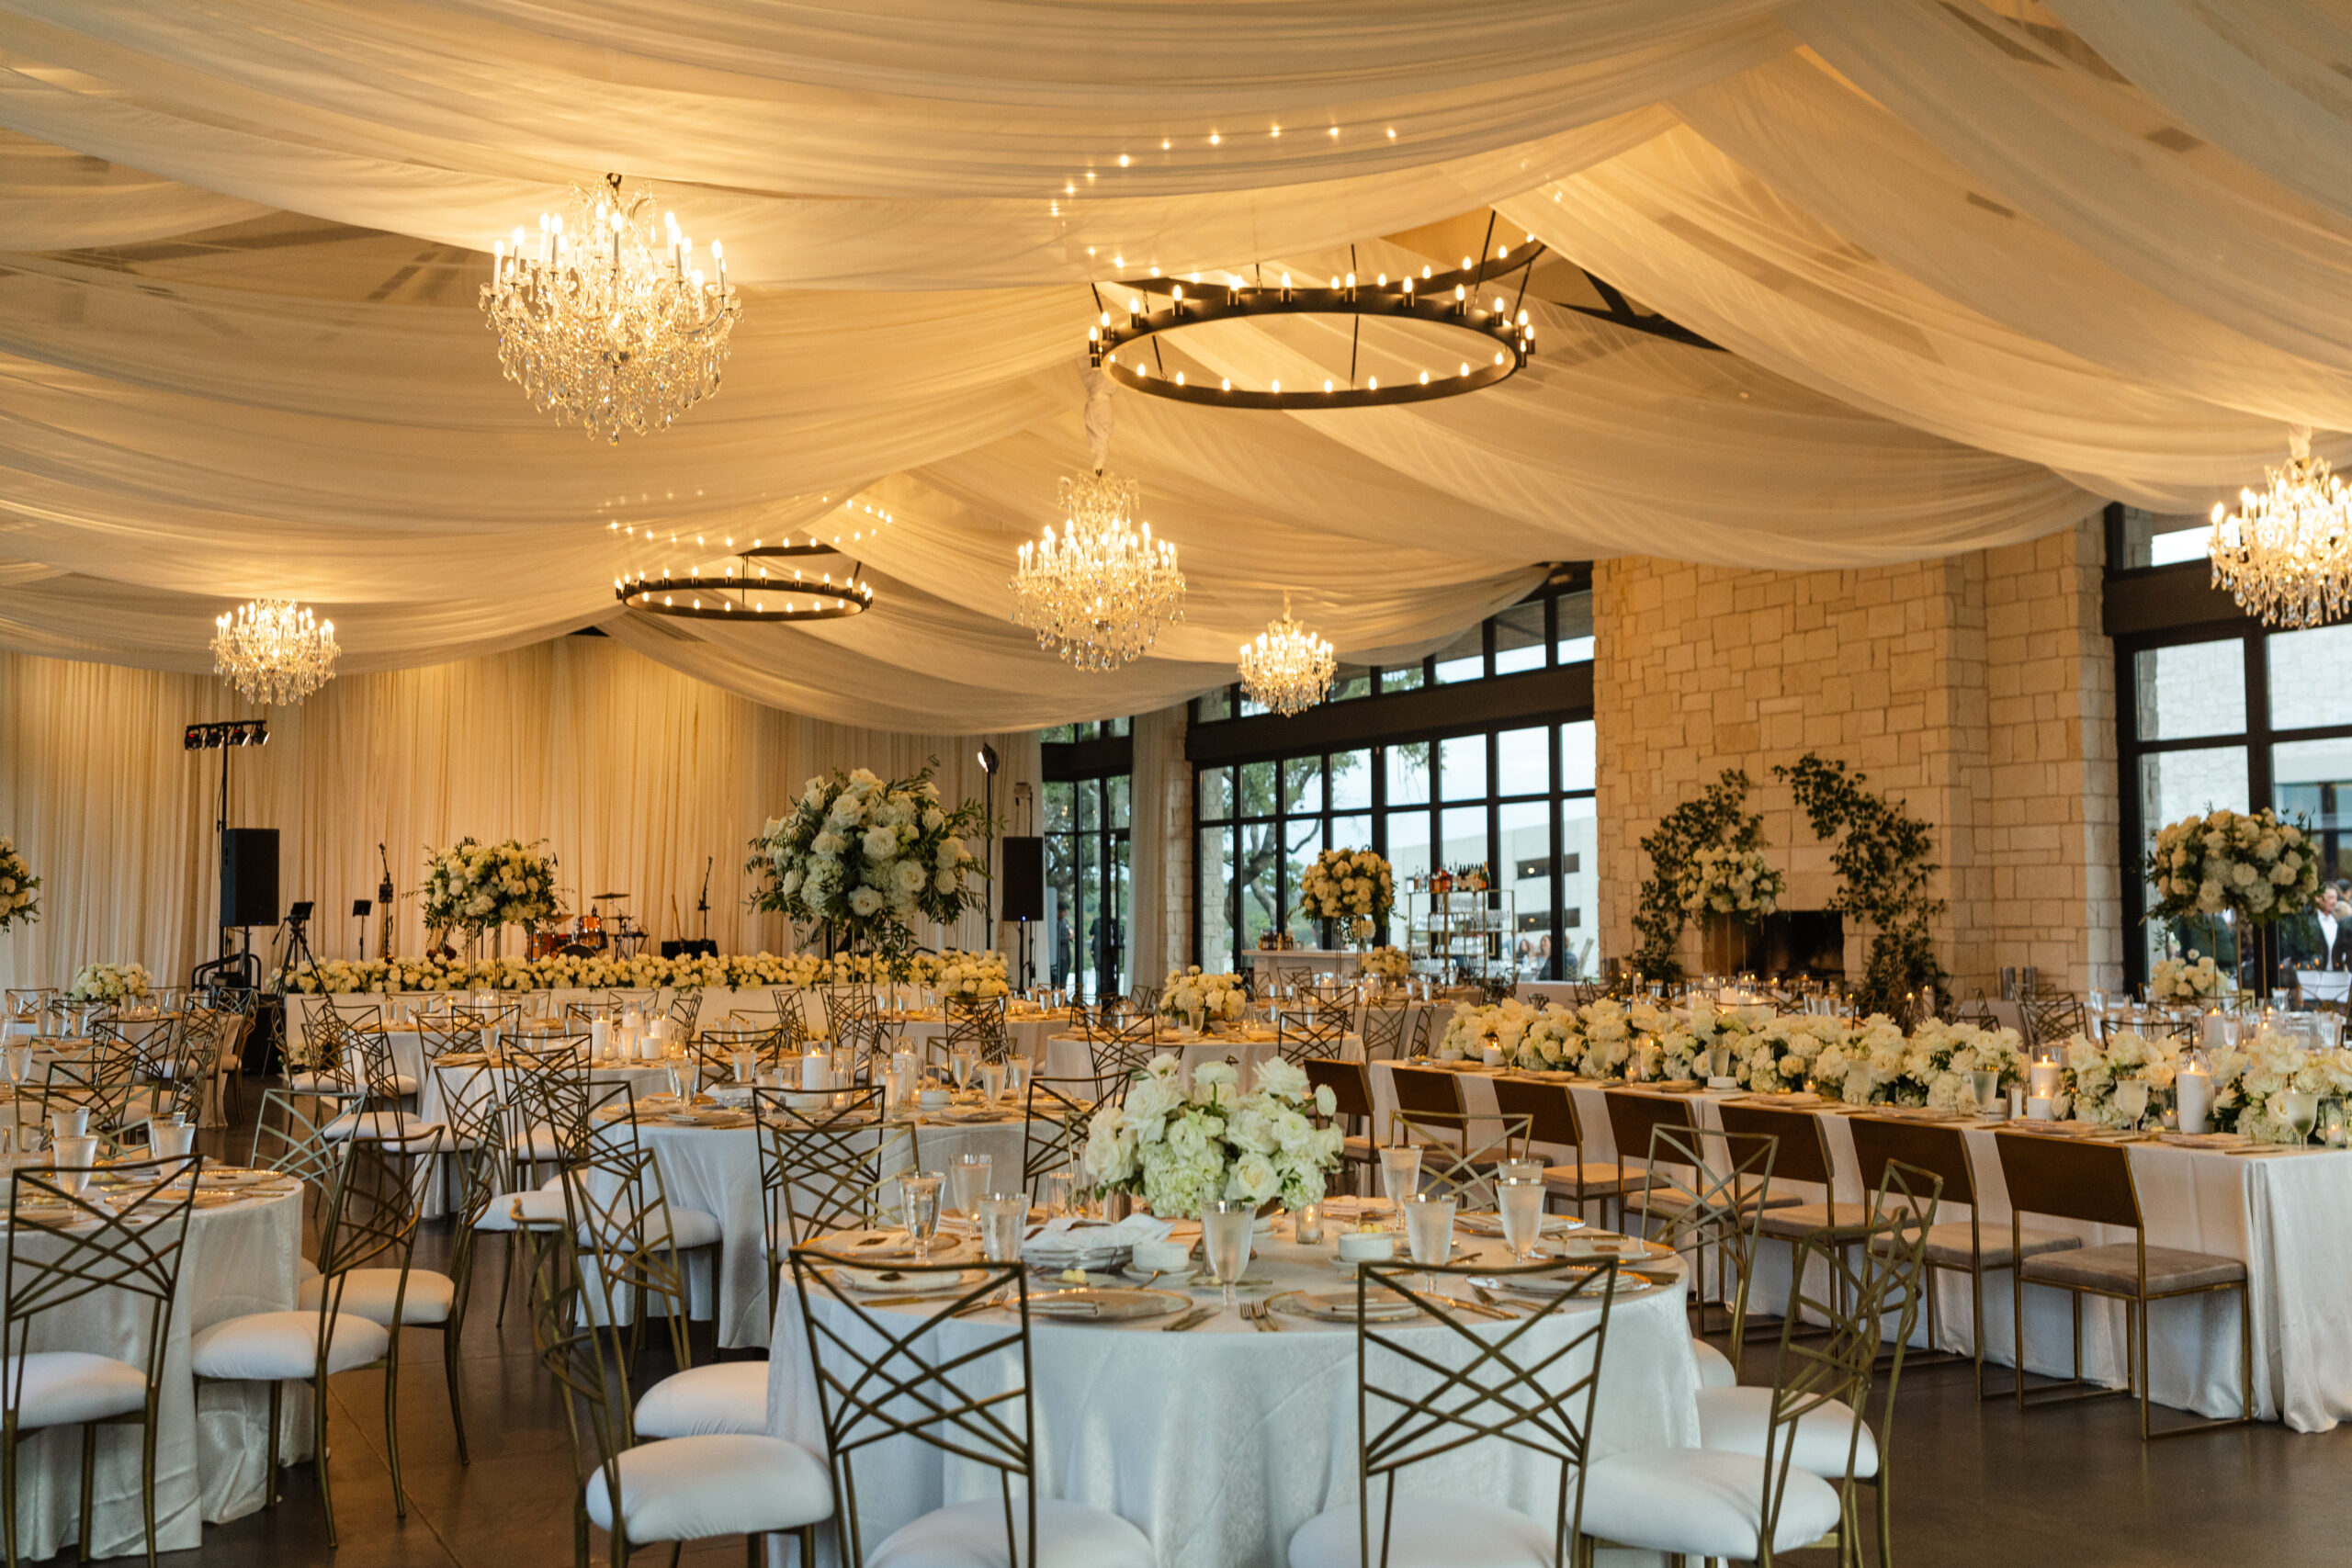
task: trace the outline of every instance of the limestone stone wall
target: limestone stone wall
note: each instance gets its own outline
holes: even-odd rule
[[[1836,886],[1828,857],[1770,770],[1812,750],[1847,761],[1933,824],[1950,911],[1939,939],[1942,960],[1963,991],[1994,988],[1999,966],[2036,964],[2049,982],[2075,989],[2121,983],[2112,649],[2098,629],[2104,536],[2096,513],[2076,526],[2027,544],[1898,566],[1802,573],[1729,570],[1641,557],[1600,562],[1596,570],[1596,716],[1604,953],[1630,953],[1635,891],[1648,866],[1637,845],[1663,814],[1732,765],[1748,772],[1771,859],[1789,873],[1788,908],[1825,908]],[[1867,932],[1848,931],[1848,971],[1858,974]],[[1686,963],[1697,962],[1696,929],[1686,935]]]

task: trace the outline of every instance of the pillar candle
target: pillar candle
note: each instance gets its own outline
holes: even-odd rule
[[[2060,1066],[2055,1062],[2038,1062],[2032,1064],[2030,1069],[2031,1098],[2047,1100],[2055,1098],[2060,1081]]]
[[[2211,1074],[2199,1068],[2188,1068],[2177,1073],[2176,1081],[2179,1130],[2185,1134],[2201,1134],[2207,1131],[2208,1117],[2212,1098],[2212,1082]]]

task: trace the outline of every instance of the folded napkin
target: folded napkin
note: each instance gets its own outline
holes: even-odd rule
[[[1058,1216],[1029,1230],[1027,1240],[1066,1240],[1068,1245],[1091,1249],[1167,1240],[1175,1228],[1171,1221],[1147,1214],[1134,1214],[1114,1224],[1076,1216]]]

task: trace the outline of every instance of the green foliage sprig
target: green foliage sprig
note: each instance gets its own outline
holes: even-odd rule
[[[1792,765],[1775,765],[1774,776],[1788,781],[1815,833],[1826,841],[1842,834],[1830,857],[1840,881],[1831,907],[1867,921],[1874,930],[1858,997],[1863,1009],[1902,1018],[1907,997],[1929,987],[1943,989],[1947,976],[1934,953],[1930,928],[1948,908],[1944,900],[1930,896],[1929,885],[1939,865],[1931,860],[1934,838],[1928,825],[1883,795],[1862,788],[1867,775],[1809,752]]]
[[[1642,939],[1634,956],[1634,966],[1644,977],[1670,980],[1681,977],[1676,951],[1687,917],[1684,886],[1687,864],[1702,849],[1717,846],[1750,851],[1760,843],[1760,818],[1744,811],[1750,781],[1743,770],[1728,768],[1695,799],[1681,804],[1661,819],[1657,829],[1640,841],[1651,862],[1652,873],[1640,886],[1634,923]]]

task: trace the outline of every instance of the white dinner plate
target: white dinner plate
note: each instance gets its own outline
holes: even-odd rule
[[[1324,1292],[1297,1291],[1285,1292],[1268,1298],[1267,1304],[1272,1310],[1326,1322],[1355,1323],[1358,1314],[1358,1292],[1353,1289]],[[1387,1290],[1366,1292],[1364,1317],[1373,1322],[1401,1322],[1420,1314],[1421,1309],[1408,1298]]]
[[[1616,1235],[1589,1235],[1566,1236],[1558,1245],[1559,1255],[1569,1261],[1594,1261],[1612,1258],[1628,1263],[1673,1257],[1673,1249],[1661,1244]]]
[[[809,1249],[854,1263],[889,1265],[914,1261],[917,1255],[914,1241],[901,1228],[873,1228],[833,1232],[803,1244]],[[947,1235],[935,1235],[929,1249],[932,1261],[951,1261],[967,1246],[961,1238]]]
[[[1463,1231],[1484,1237],[1501,1237],[1504,1234],[1500,1214],[1480,1212],[1456,1215],[1456,1224]],[[1588,1222],[1571,1215],[1545,1215],[1543,1222],[1542,1234],[1545,1235],[1563,1235],[1586,1227]]]
[[[1116,1287],[1088,1287],[1031,1295],[1028,1304],[1031,1316],[1095,1322],[1134,1321],[1172,1314],[1194,1305],[1189,1298],[1170,1291]]]
[[[908,1271],[893,1269],[870,1269],[844,1267],[835,1271],[842,1285],[851,1292],[882,1295],[945,1295],[967,1290],[989,1277],[984,1269],[965,1269],[956,1272]]]

